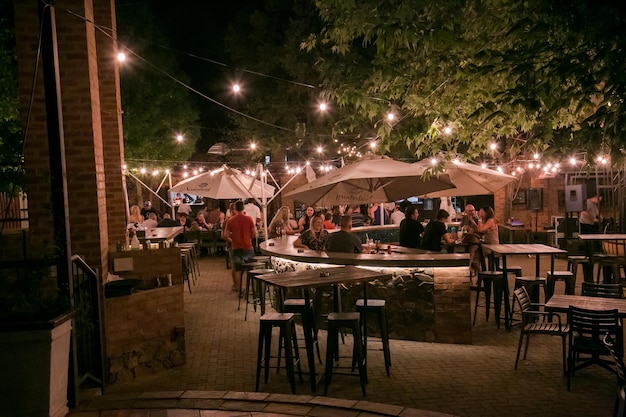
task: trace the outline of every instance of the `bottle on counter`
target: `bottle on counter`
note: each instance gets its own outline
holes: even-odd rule
[[[136,233],[134,233],[130,243],[130,246],[132,250],[139,250],[141,247],[141,245]]]
[[[390,245],[388,245],[387,249],[387,253],[390,254],[392,253],[392,246]]]

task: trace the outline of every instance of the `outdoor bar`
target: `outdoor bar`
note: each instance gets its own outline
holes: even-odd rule
[[[469,265],[469,255],[462,253],[448,254],[426,253],[385,243],[378,254],[328,253],[296,248],[293,244],[297,236],[286,236],[281,238],[271,239],[260,244],[261,253],[272,256],[272,268],[277,272],[282,272],[326,268],[341,265],[353,265],[391,274],[391,278],[385,282],[377,280],[368,283],[368,297],[385,299],[387,303],[387,310],[390,338],[445,343],[472,344],[471,324]],[[361,295],[361,290],[356,286],[342,290],[342,308],[350,311],[354,309],[354,303]],[[354,228],[355,233],[364,232],[369,228]],[[387,253],[390,246],[392,253]]]

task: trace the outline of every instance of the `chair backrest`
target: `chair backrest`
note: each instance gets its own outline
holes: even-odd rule
[[[202,240],[201,236],[200,231],[185,231],[183,237],[184,242],[192,242],[197,244],[198,245],[200,244]]]
[[[526,288],[522,286],[522,287],[519,288],[514,290],[514,295],[517,302],[520,308],[521,313],[522,312],[527,311],[531,306],[531,302],[530,297]]]
[[[602,283],[582,282],[582,295],[585,296],[597,297],[610,298],[617,298],[621,299],[624,298],[623,289],[622,284],[606,284]]]
[[[606,333],[613,336],[619,341],[623,340],[621,334],[622,330],[617,309],[607,310],[591,310],[569,306],[568,313],[568,320],[571,334],[582,336],[589,339],[590,342],[602,348],[602,341]]]
[[[617,353],[614,339],[608,334],[603,337],[603,342],[613,359],[615,364],[618,384],[621,388],[626,382],[626,368],[621,357]]]

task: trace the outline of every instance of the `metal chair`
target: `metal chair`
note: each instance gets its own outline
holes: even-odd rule
[[[626,367],[623,362],[623,359],[617,353],[615,349],[615,342],[608,334],[604,337],[603,342],[613,359],[617,375],[617,390],[613,413],[613,417],[626,417]]]
[[[526,359],[530,336],[540,334],[554,336],[558,336],[562,338],[562,351],[563,373],[566,374],[566,340],[569,330],[568,326],[562,324],[560,316],[554,313],[539,311],[540,305],[531,303],[530,297],[526,288],[523,286],[514,290],[514,295],[521,312],[522,318],[522,323],[514,369],[517,369],[519,358],[524,337],[526,337],[526,341],[523,360],[527,360]]]
[[[582,282],[582,294],[580,295],[587,296],[609,298],[616,298],[620,299],[624,298],[623,289],[622,284],[607,284],[587,282]]]
[[[603,342],[603,337],[607,334],[616,339],[616,352],[623,352],[623,337],[621,323],[617,309],[607,310],[590,310],[570,306],[568,311],[569,335],[569,350],[567,372],[567,387],[569,392],[571,385],[571,378],[577,370],[596,364],[614,373],[611,362],[601,358],[611,354]]]

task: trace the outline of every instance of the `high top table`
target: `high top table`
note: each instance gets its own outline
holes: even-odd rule
[[[340,311],[339,294],[338,284],[363,283],[363,291],[364,307],[367,312],[367,282],[372,280],[392,277],[388,274],[352,266],[336,267],[287,272],[276,274],[265,274],[256,277],[266,284],[274,286],[279,289],[279,306],[282,306],[284,299],[284,292],[288,289],[302,289],[305,301],[305,308],[310,308],[310,288],[333,285],[335,287],[334,306],[335,311]],[[316,390],[317,381],[315,367],[315,359],[313,349],[313,334],[305,331],[305,342],[307,346],[307,355],[312,391]],[[364,354],[366,358],[367,346],[367,325],[364,325],[363,338]],[[365,312],[364,319],[368,319]]]
[[[491,260],[490,262],[492,270],[495,270],[495,264],[493,258],[495,254],[502,258],[502,269],[504,276],[504,289],[503,287],[505,314],[505,326],[507,330],[511,329],[512,320],[511,313],[510,296],[508,284],[507,255],[536,255],[536,263],[535,276],[540,277],[540,255],[550,255],[551,259],[550,271],[554,273],[554,259],[557,254],[566,254],[568,251],[542,244],[482,244],[483,250],[487,249],[491,252],[490,256]],[[499,323],[500,311],[495,312],[496,319]]]
[[[545,310],[553,312],[566,313],[570,306],[592,310],[608,310],[617,309],[620,317],[625,319],[626,315],[626,299],[596,297],[569,295],[555,295],[546,302]]]

